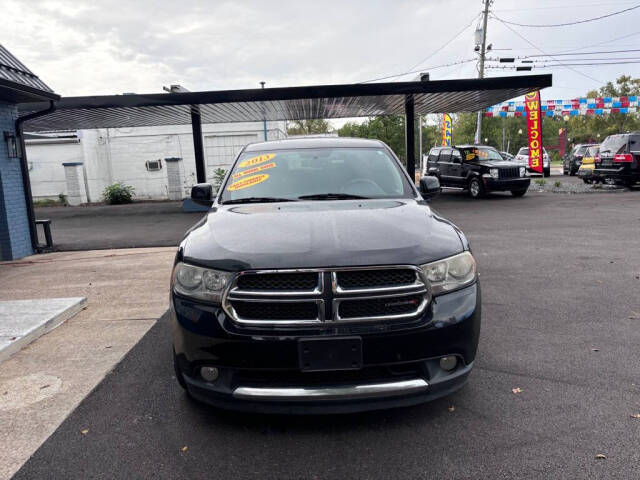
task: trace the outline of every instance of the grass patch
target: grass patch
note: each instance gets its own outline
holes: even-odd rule
[[[44,207],[61,205],[62,204],[60,201],[51,199],[40,199],[38,200],[34,200],[33,203],[34,207]]]
[[[562,186],[562,182],[560,181],[555,181],[553,185],[554,185],[555,188],[560,188]]]
[[[542,179],[535,179],[534,182],[539,185],[542,186],[546,185],[546,180]]]

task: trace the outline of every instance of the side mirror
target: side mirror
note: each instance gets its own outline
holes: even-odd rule
[[[440,193],[441,187],[438,178],[434,176],[425,176],[420,179],[420,192],[423,198],[427,200],[434,198]]]
[[[213,202],[213,188],[211,184],[207,183],[201,183],[193,186],[191,190],[191,198],[194,203],[205,206],[210,207]]]

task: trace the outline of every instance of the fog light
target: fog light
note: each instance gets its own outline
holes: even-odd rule
[[[212,367],[204,366],[206,367],[201,367],[200,372],[201,375],[204,380],[208,382],[212,382],[216,380],[217,379],[219,375],[219,371],[216,367]]]
[[[456,356],[448,356],[446,357],[442,357],[440,360],[440,366],[443,370],[448,371],[450,371],[454,369],[457,365],[458,360]]]

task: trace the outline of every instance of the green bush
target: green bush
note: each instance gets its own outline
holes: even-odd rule
[[[121,204],[132,203],[134,194],[134,189],[132,186],[123,184],[122,182],[119,182],[106,187],[103,193],[103,197],[106,203],[113,205],[117,204]]]
[[[537,184],[541,186],[543,186],[547,184],[546,180],[542,179],[537,179],[533,181]]]
[[[216,191],[219,190],[220,187],[223,181],[227,171],[221,168],[217,168],[214,172],[214,187]]]
[[[560,181],[555,181],[554,183],[554,187],[557,188],[563,187],[562,186],[562,182]]]

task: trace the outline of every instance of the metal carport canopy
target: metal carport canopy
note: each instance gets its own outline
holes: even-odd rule
[[[84,129],[189,124],[193,125],[198,181],[204,181],[204,161],[200,123],[221,123],[234,122],[344,118],[403,114],[409,116],[448,112],[474,112],[529,92],[551,86],[552,75],[529,75],[475,79],[307,86],[258,89],[172,93],[74,97],[64,97],[55,104],[55,111],[26,121],[23,129],[30,132]],[[415,171],[414,122],[407,122],[407,169],[411,175]],[[20,105],[20,116],[47,108],[45,103]]]

